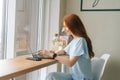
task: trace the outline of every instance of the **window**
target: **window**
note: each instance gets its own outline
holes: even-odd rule
[[[39,11],[38,13],[39,9],[39,0],[16,0],[16,9],[15,24],[15,48],[16,56],[24,55],[28,54],[32,52],[35,52],[37,49],[38,31],[38,27]]]
[[[39,49],[50,49],[51,42],[54,34],[55,33],[59,31],[59,4],[60,4],[59,0],[50,1],[48,0],[3,0],[6,4],[5,21],[5,30],[5,40],[4,40],[6,44],[5,45],[5,58],[12,58],[17,56],[21,56],[22,55],[27,54],[32,51],[35,51]],[[44,80],[44,77],[45,79],[47,73],[54,71],[56,71],[57,66],[56,64],[53,66],[47,67],[40,70],[35,71],[31,73],[27,74],[21,78],[16,80],[40,80]],[[45,2],[45,6],[44,4]],[[44,76],[43,74],[44,72]],[[18,4],[19,3],[21,4]],[[57,7],[54,7],[55,6]]]
[[[16,17],[15,25],[16,29],[15,30],[15,52],[16,54],[14,55],[19,56],[28,54],[32,52],[35,52],[42,47],[43,47],[42,43],[43,33],[42,35],[43,31],[43,25],[42,27],[43,23],[43,0],[16,0],[16,15],[15,19]],[[41,78],[40,73],[41,75],[41,70],[38,70],[31,72],[25,75],[23,75],[15,78],[18,80],[40,80]]]

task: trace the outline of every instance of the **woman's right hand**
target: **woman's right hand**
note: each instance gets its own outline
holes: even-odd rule
[[[37,52],[41,55],[47,56],[52,58],[54,53],[50,51],[46,50],[40,50]]]

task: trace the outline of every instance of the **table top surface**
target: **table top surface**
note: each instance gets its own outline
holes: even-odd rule
[[[10,59],[0,60],[0,80],[3,80],[12,78],[26,73],[39,69],[53,64],[57,63],[57,61],[52,59],[43,59],[40,61],[27,60],[26,58],[30,57],[32,56],[26,55],[25,56],[21,56],[14,58]]]

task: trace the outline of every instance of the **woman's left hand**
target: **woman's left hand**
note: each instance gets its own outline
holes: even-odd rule
[[[40,55],[44,55],[48,56],[52,58],[53,57],[53,53],[51,51],[45,50],[40,50],[38,51]]]

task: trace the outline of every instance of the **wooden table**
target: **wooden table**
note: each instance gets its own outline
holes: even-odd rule
[[[33,71],[47,66],[57,63],[57,61],[52,59],[44,59],[41,61],[37,61],[27,60],[26,58],[31,56],[26,55],[28,56],[21,56],[11,59],[0,60],[0,80],[6,80],[20,75]]]

